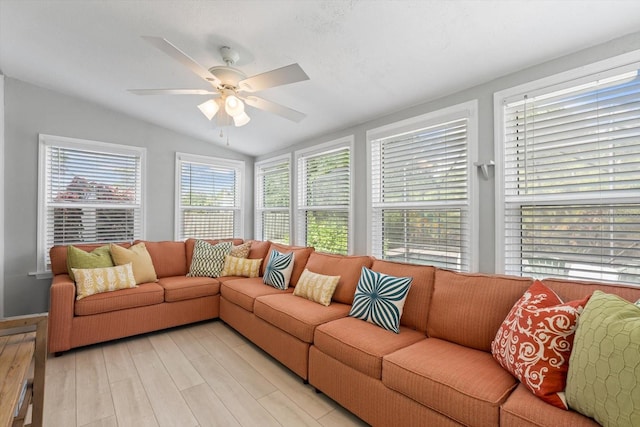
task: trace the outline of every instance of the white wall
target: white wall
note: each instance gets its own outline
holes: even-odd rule
[[[232,151],[214,144],[181,135],[163,128],[141,121],[92,103],[35,86],[6,76],[5,85],[5,117],[5,168],[3,176],[5,180],[4,214],[5,254],[0,259],[4,261],[4,308],[6,315],[48,311],[50,279],[37,279],[28,273],[36,271],[38,144],[38,133],[146,147],[147,152],[146,239],[151,240],[174,240],[174,221],[175,151],[246,161],[245,198],[245,224],[253,224],[253,158]],[[245,238],[252,238],[253,227],[245,227]]]
[[[498,91],[579,67],[640,48],[640,31],[567,56],[563,57],[502,77],[481,85],[461,91],[439,99],[412,107],[356,126],[341,130],[306,141],[289,148],[255,158],[259,161],[349,135],[355,135],[354,152],[354,216],[355,220],[354,239],[354,254],[367,254],[367,234],[366,223],[367,211],[366,160],[366,131],[371,129],[475,99],[478,99],[478,133],[479,143],[477,159],[470,160],[484,162],[494,159],[494,135],[493,94]],[[479,271],[493,274],[495,265],[495,186],[494,171],[490,170],[490,180],[485,180],[480,177],[478,181],[479,219],[479,240],[480,244],[479,263]],[[437,80],[428,84],[437,85]],[[293,168],[294,174],[296,169],[295,164]],[[468,73],[474,73],[471,68]]]

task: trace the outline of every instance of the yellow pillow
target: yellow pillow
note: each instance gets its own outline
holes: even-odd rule
[[[250,241],[237,246],[232,246],[230,254],[232,256],[240,258],[247,258],[249,254],[251,246],[252,241]]]
[[[220,275],[223,276],[240,276],[253,278],[259,276],[259,269],[263,259],[252,259],[240,258],[229,255],[225,256],[225,261],[223,269]]]
[[[76,299],[78,300],[91,295],[103,292],[109,292],[121,289],[134,288],[136,284],[131,262],[126,264],[113,267],[82,269],[71,268],[73,272],[76,282]]]
[[[149,253],[148,252],[144,243],[141,242],[132,246],[128,249],[115,244],[110,244],[110,252],[114,262],[117,265],[123,265],[128,263],[132,263],[132,267],[135,278],[136,284],[151,282],[157,282],[157,276]]]
[[[330,276],[318,274],[305,269],[298,281],[294,289],[294,295],[302,297],[329,307],[331,299],[340,279],[340,276]]]

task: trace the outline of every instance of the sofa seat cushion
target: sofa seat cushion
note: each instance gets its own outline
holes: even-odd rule
[[[293,287],[286,290],[280,290],[268,285],[264,284],[262,277],[255,278],[242,278],[231,280],[228,278],[223,279],[220,293],[222,297],[248,311],[253,312],[255,299],[260,296],[276,294],[289,294],[293,292]]]
[[[157,304],[164,302],[164,289],[158,283],[144,283],[134,288],[118,290],[111,292],[101,293],[89,296],[75,302],[74,307],[74,314],[77,316],[91,315],[108,312]]]
[[[220,283],[216,278],[202,277],[172,276],[159,279],[158,283],[164,288],[166,302],[172,302],[197,298],[208,296],[216,295],[220,293]]]
[[[463,424],[476,426],[499,425],[499,408],[516,385],[516,380],[495,361],[490,353],[473,349],[435,338],[428,338],[384,357],[382,368],[382,381],[388,387],[414,400]]]
[[[267,295],[256,298],[254,306],[254,314],[258,317],[286,332],[304,342],[312,343],[315,329],[318,325],[348,316],[350,305],[333,302],[328,306],[324,306],[292,294],[282,294],[280,295]]]
[[[373,378],[382,379],[382,362],[383,356],[427,338],[423,333],[401,326],[398,334],[389,331],[367,322],[351,317],[347,317],[320,325],[316,328],[313,342],[316,347],[324,353],[345,364]]]
[[[574,411],[556,408],[541,400],[528,390],[523,384],[519,384],[501,407],[500,420],[500,426],[554,426],[595,427],[600,426],[592,419],[584,416]]]

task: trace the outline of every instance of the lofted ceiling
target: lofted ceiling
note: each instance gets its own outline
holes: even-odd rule
[[[7,76],[87,100],[213,144],[226,145],[226,141],[197,108],[207,96],[137,96],[126,91],[135,88],[210,88],[201,78],[142,39],[142,35],[163,36],[206,68],[223,64],[217,49],[228,44],[241,54],[235,66],[250,76],[296,62],[308,73],[311,80],[261,91],[260,96],[308,114],[299,124],[247,107],[251,122],[244,127],[230,129],[231,149],[253,156],[259,156],[320,135],[351,126],[488,81],[494,78],[637,31],[640,23],[640,1],[626,0],[424,0],[406,1],[232,0],[173,0],[0,0],[0,71]]]

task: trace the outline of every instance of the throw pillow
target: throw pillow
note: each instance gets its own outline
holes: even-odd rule
[[[272,250],[271,255],[265,270],[263,278],[264,283],[272,286],[278,289],[284,290],[288,288],[294,264],[294,253],[290,252],[285,254],[281,253],[276,250]]]
[[[214,245],[202,240],[197,240],[194,246],[194,250],[188,276],[211,277],[219,277],[224,266],[225,258],[230,253],[232,246],[232,242],[228,241],[219,243]]]
[[[515,304],[500,327],[491,345],[492,354],[499,364],[525,385],[535,395],[550,404],[563,409],[568,410],[564,393],[569,360],[577,321],[589,297],[580,300],[563,303],[557,295],[540,281],[535,281]]]
[[[94,294],[136,287],[136,282],[133,271],[131,262],[126,264],[117,266],[100,268],[78,269],[72,268],[74,274],[76,278],[76,299],[78,300]]]
[[[315,273],[305,269],[299,279],[294,289],[294,295],[302,297],[325,306],[329,306],[333,295],[340,279],[340,276],[329,276]]]
[[[640,299],[638,299],[635,303],[636,306],[640,307]]]
[[[234,257],[241,258],[247,258],[250,252],[251,246],[251,241],[235,246],[234,245],[231,249],[230,255]]]
[[[225,262],[220,276],[240,276],[252,278],[259,276],[259,269],[263,259],[253,259],[239,258],[228,254],[225,258]]]
[[[369,322],[399,334],[399,327],[405,301],[412,282],[412,277],[396,277],[373,271],[363,266],[361,275],[357,285],[352,306],[349,315]]]
[[[67,246],[67,271],[71,279],[75,281],[75,280],[72,268],[83,269],[114,266],[109,249],[109,245],[99,247],[90,252],[87,252],[74,246]]]
[[[128,263],[132,263],[133,273],[137,284],[157,281],[157,277],[150,254],[148,252],[144,243],[142,242],[132,246],[128,249],[115,244],[110,244],[110,250],[113,260],[116,265],[123,265]]]
[[[604,426],[630,427],[640,425],[640,309],[633,304],[617,296],[596,290],[584,309],[575,332],[574,349],[570,358],[566,392],[569,407],[595,420]]]

